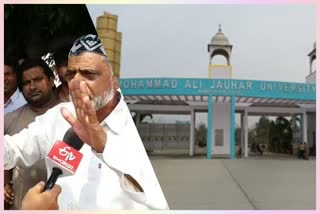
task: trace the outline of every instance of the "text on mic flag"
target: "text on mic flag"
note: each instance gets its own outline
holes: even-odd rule
[[[57,140],[53,146],[49,153],[47,157],[48,158],[52,161],[56,162],[59,166],[63,168],[73,174],[75,173],[78,167],[83,156],[80,152],[75,149],[62,141]]]

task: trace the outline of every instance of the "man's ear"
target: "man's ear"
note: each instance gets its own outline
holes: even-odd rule
[[[118,77],[115,76],[115,74],[112,78],[113,83],[114,87],[114,89],[119,89],[120,87],[118,81]]]

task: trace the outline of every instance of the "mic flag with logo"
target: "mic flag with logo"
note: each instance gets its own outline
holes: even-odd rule
[[[83,145],[83,143],[78,137],[75,133],[71,127],[66,133],[62,141],[58,140],[53,146],[47,156],[48,161],[48,165],[52,167],[52,172],[45,186],[45,190],[51,189],[54,185],[59,176],[71,175],[75,174],[78,167],[83,156],[79,151]]]

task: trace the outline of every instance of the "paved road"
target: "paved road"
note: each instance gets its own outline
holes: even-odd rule
[[[304,209],[315,209],[315,199],[316,191],[315,178],[316,174],[315,163],[315,159],[307,160],[298,160],[292,156],[281,156],[265,155],[261,157],[256,156],[245,159],[238,159],[234,160],[226,159],[218,159],[206,160],[204,156],[200,156],[191,158],[184,155],[172,155],[168,156],[158,155],[151,155],[150,159],[171,209],[180,209],[189,210],[196,209],[200,210],[204,209],[217,210],[249,210],[256,209],[260,210],[281,209]]]

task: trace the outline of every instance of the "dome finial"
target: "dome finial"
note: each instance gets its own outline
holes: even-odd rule
[[[219,25],[219,29],[217,30],[221,33],[222,32],[221,25],[220,23]]]

